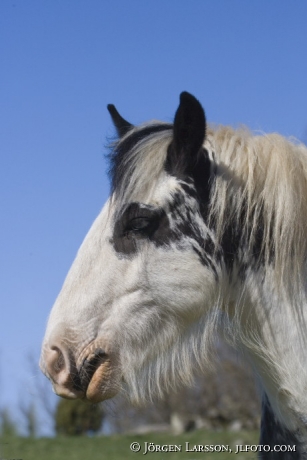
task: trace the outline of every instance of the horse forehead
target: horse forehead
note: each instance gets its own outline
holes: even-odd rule
[[[155,188],[150,199],[148,204],[150,204],[163,207],[166,203],[170,201],[175,194],[181,189],[180,185],[177,179],[173,176],[168,175],[167,173],[163,173],[158,180]]]

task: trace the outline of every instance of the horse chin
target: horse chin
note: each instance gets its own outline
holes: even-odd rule
[[[71,389],[64,386],[62,386],[56,383],[52,383],[53,390],[55,394],[65,399],[71,399],[69,400],[78,399],[84,399],[84,392],[75,390],[76,389]]]

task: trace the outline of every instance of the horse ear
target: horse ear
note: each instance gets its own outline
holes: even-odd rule
[[[133,129],[133,125],[131,124],[122,117],[119,113],[116,108],[113,104],[109,104],[108,103],[107,108],[111,116],[113,122],[118,133],[119,137],[123,137],[132,127]]]
[[[174,157],[172,162],[175,167],[176,163],[186,168],[188,168],[196,163],[197,156],[204,142],[206,131],[206,122],[204,110],[198,100],[192,95],[187,92],[182,92],[180,95],[180,103],[174,118],[172,150],[172,154]]]

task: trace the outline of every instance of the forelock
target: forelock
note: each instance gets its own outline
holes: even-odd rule
[[[118,206],[128,201],[136,201],[140,199],[145,203],[150,197],[151,193],[154,189],[158,179],[164,169],[167,152],[167,148],[172,139],[172,124],[155,121],[132,129],[126,135],[110,145],[109,162],[110,160],[109,174],[111,182],[111,194],[116,200]]]

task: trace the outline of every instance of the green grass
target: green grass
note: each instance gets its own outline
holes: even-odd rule
[[[129,435],[102,437],[66,437],[31,439],[18,437],[0,438],[0,460],[20,459],[25,460],[60,460],[133,460],[149,459],[164,460],[196,460],[200,459],[213,460],[232,460],[256,459],[257,455],[251,452],[235,454],[235,444],[258,444],[259,432],[220,432],[196,431],[179,436],[167,434]],[[191,449],[194,445],[229,445],[233,452],[208,453],[202,452],[186,452],[186,442],[188,442]],[[182,452],[153,452],[143,456],[145,442],[157,445],[182,445]],[[141,447],[140,452],[136,453],[130,450],[131,442],[138,442]]]

